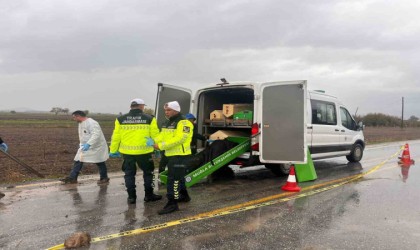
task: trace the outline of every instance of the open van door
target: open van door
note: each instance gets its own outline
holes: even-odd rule
[[[261,104],[259,107],[259,112],[261,115],[261,131],[259,148],[260,156],[260,161],[264,163],[306,163],[307,159],[307,149],[306,140],[307,126],[306,121],[307,117],[306,104],[307,85],[306,81],[294,81],[263,83],[261,86]]]
[[[162,122],[166,121],[165,114],[163,108],[164,104],[171,101],[177,101],[180,105],[182,114],[186,114],[186,113],[190,112],[190,108],[192,95],[192,91],[188,89],[177,86],[169,85],[161,83],[158,83],[158,89],[155,110],[155,114],[159,128],[161,128]]]

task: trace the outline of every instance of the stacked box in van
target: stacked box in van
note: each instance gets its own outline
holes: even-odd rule
[[[253,112],[249,110],[246,110],[238,112],[233,115],[233,125],[251,125],[253,120]]]

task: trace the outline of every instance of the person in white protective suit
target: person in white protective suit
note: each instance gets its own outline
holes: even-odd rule
[[[109,158],[108,146],[104,135],[98,122],[92,119],[87,117],[85,112],[78,110],[72,113],[72,117],[78,124],[78,130],[80,146],[74,159],[74,166],[69,176],[61,180],[64,184],[73,183],[77,183],[77,179],[81,169],[82,169],[84,163],[94,163],[98,166],[100,178],[97,183],[100,184],[105,184],[110,182],[107,173],[107,169],[105,161]]]

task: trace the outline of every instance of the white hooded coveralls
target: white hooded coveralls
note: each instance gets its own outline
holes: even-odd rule
[[[91,118],[87,118],[86,120],[79,123],[78,126],[78,130],[79,136],[80,146],[74,159],[74,161],[77,161],[89,163],[98,163],[106,161],[109,158],[108,147],[105,137],[98,122]],[[86,151],[82,151],[81,146],[86,143],[91,147]]]

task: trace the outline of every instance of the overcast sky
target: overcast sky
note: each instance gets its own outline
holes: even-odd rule
[[[405,119],[412,115],[420,117],[420,0],[381,1],[369,0],[336,1],[316,0],[261,0],[255,1],[221,0],[204,1],[192,0],[185,1],[161,0],[145,1],[141,0],[12,0],[0,0],[0,110],[19,110],[23,108],[48,111],[53,107],[88,110],[92,112],[111,113],[128,112],[130,100],[137,97],[142,98],[154,109],[158,81],[194,89],[218,82],[222,76],[229,81],[251,81],[308,80],[308,89],[321,89],[342,99],[352,114],[383,113],[401,117],[401,98],[405,98]]]

